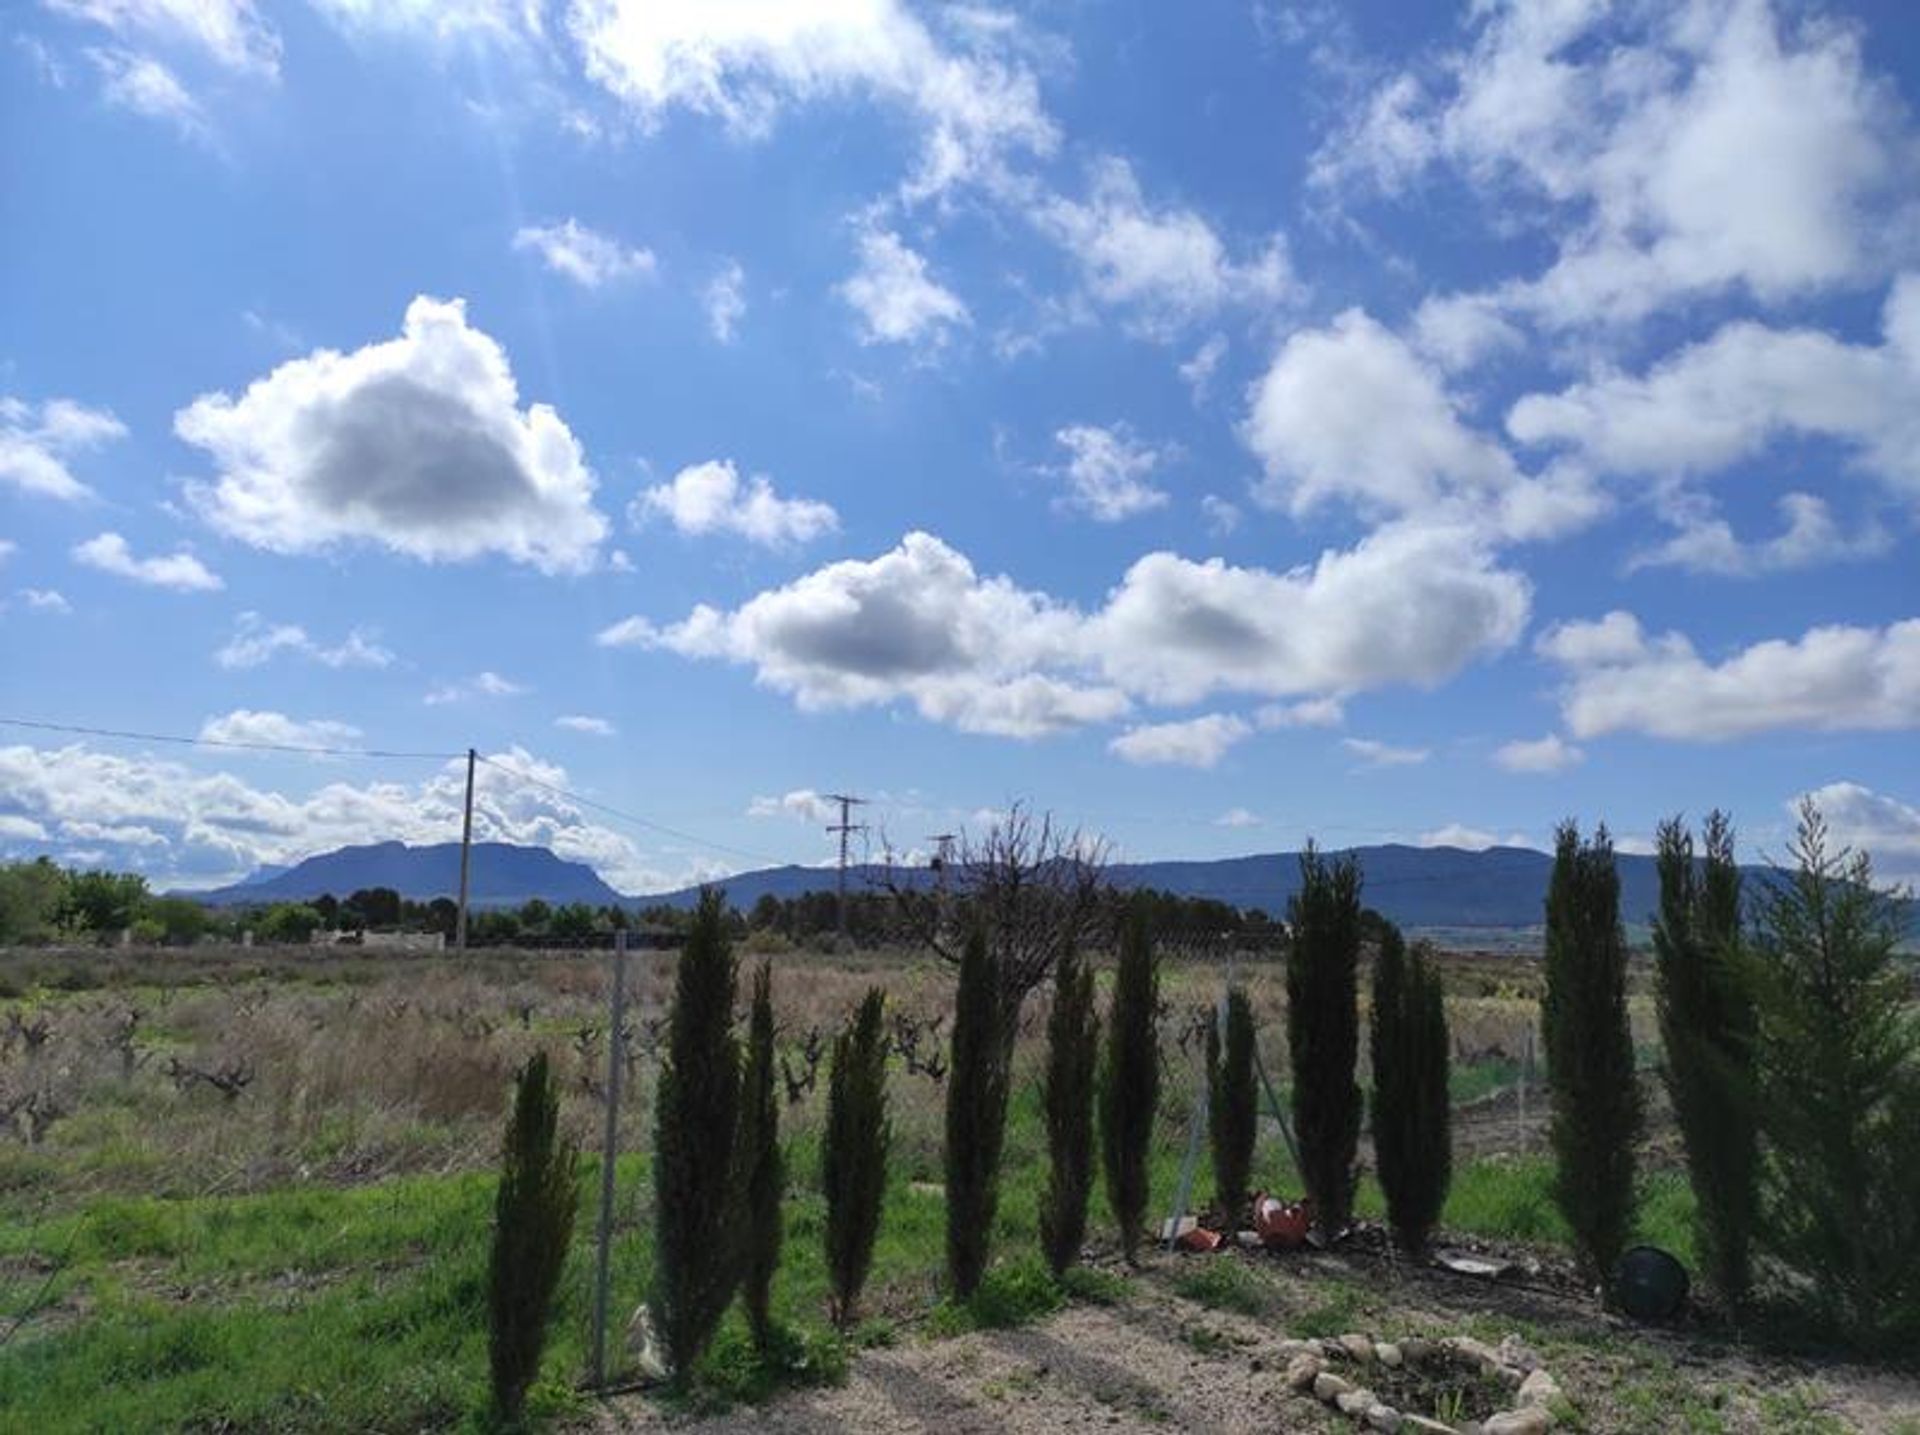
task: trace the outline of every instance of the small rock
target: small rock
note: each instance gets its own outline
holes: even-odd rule
[[[1454,1336],[1445,1340],[1443,1344],[1461,1357],[1479,1364],[1484,1368],[1496,1367],[1501,1363],[1495,1349],[1470,1336]]]
[[[1325,1402],[1332,1403],[1341,1395],[1350,1391],[1354,1388],[1350,1382],[1330,1372],[1323,1371],[1315,1377],[1312,1387],[1315,1396]]]
[[[1435,1348],[1433,1342],[1424,1337],[1407,1337],[1396,1344],[1407,1362],[1420,1363],[1432,1357]]]
[[[626,1336],[627,1349],[632,1359],[634,1372],[643,1381],[652,1382],[665,1380],[670,1373],[660,1346],[649,1306],[643,1302],[635,1309],[628,1326]]]
[[[1280,1355],[1289,1359],[1304,1352],[1318,1353],[1320,1349],[1318,1341],[1288,1338],[1278,1342],[1275,1348]]]
[[[1383,1403],[1376,1402],[1365,1411],[1366,1422],[1372,1429],[1382,1432],[1386,1435],[1395,1435],[1402,1427],[1402,1418],[1398,1411]]]
[[[1482,1435],[1544,1435],[1553,1425],[1553,1416],[1542,1407],[1526,1407],[1490,1416],[1481,1426]]]
[[[1285,1378],[1288,1387],[1300,1392],[1315,1385],[1316,1379],[1324,1370],[1324,1362],[1318,1355],[1306,1352],[1295,1355],[1287,1367]]]
[[[1494,1375],[1504,1383],[1517,1389],[1521,1386],[1527,1377],[1527,1372],[1514,1365],[1499,1363],[1487,1372]]]
[[[1363,1334],[1349,1333],[1339,1337],[1340,1344],[1353,1359],[1363,1363],[1372,1360],[1374,1355],[1374,1345],[1370,1338]]]
[[[1540,1366],[1541,1362],[1538,1354],[1520,1340],[1517,1335],[1509,1334],[1500,1341],[1497,1351],[1501,1363],[1520,1368],[1523,1372],[1532,1372]]]
[[[1560,1388],[1551,1374],[1544,1369],[1536,1368],[1524,1378],[1518,1389],[1518,1401],[1523,1406],[1548,1406],[1561,1395]]]
[[[1378,1399],[1372,1391],[1364,1389],[1351,1389],[1336,1396],[1334,1403],[1344,1413],[1357,1418],[1362,1417],[1374,1405],[1378,1403]]]
[[[1389,1368],[1400,1368],[1404,1362],[1404,1356],[1401,1349],[1395,1342],[1377,1342],[1373,1351],[1381,1364]]]

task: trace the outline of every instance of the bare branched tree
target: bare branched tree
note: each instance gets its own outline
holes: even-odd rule
[[[892,901],[907,938],[934,951],[942,960],[958,967],[966,931],[977,922],[987,934],[1000,972],[1001,1030],[1011,1044],[1026,995],[1049,980],[1061,956],[1070,949],[1089,950],[1106,943],[1114,928],[1115,896],[1106,879],[1108,844],[1103,840],[1056,824],[1051,815],[1017,804],[981,835],[962,835],[931,882],[915,882],[889,866],[879,882]]]

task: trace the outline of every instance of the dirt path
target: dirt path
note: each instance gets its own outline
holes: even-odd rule
[[[843,1388],[795,1393],[764,1407],[703,1419],[669,1418],[644,1397],[624,1397],[598,1409],[587,1427],[604,1432],[682,1426],[710,1435],[749,1431],[953,1435],[1071,1431],[1352,1431],[1353,1423],[1286,1389],[1282,1340],[1349,1329],[1381,1334],[1471,1332],[1491,1341],[1511,1329],[1541,1351],[1591,1432],[1662,1435],[1670,1431],[1722,1432],[1726,1435],[1920,1434],[1920,1376],[1781,1360],[1728,1346],[1698,1332],[1651,1332],[1602,1317],[1583,1301],[1540,1290],[1513,1289],[1328,1257],[1287,1259],[1223,1255],[1152,1258],[1119,1305],[1075,1306],[1036,1326],[937,1340],[914,1339],[861,1354]],[[1204,1260],[1234,1264],[1230,1311],[1184,1298],[1173,1289]]]

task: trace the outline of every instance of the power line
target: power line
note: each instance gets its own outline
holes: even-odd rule
[[[0,716],[0,725],[19,728],[78,735],[160,743],[183,746],[260,751],[302,755],[359,758],[451,761],[464,755],[459,753],[302,745],[197,736],[193,737],[55,723]]]

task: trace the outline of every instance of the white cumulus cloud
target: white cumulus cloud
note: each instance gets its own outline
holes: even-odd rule
[[[931,276],[925,259],[889,230],[869,227],[859,236],[860,268],[838,287],[840,295],[859,317],[861,343],[923,343],[934,348],[945,342],[950,329],[971,324],[970,312],[960,298]]]
[[[1566,742],[1556,734],[1549,734],[1538,739],[1510,741],[1500,746],[1493,755],[1495,763],[1508,771],[1535,774],[1558,772],[1579,764],[1584,758],[1584,752],[1576,746]]]
[[[10,484],[24,493],[71,501],[87,497],[92,491],[73,474],[69,465],[74,457],[125,435],[125,426],[109,411],[91,408],[69,399],[55,398],[37,406],[12,396],[0,396],[0,483]]]
[[[191,554],[183,551],[170,555],[141,558],[135,556],[125,538],[118,533],[109,531],[76,545],[71,551],[75,561],[85,566],[146,585],[182,591],[214,591],[224,587],[222,580]]]
[[[584,715],[565,715],[555,719],[554,725],[559,728],[592,736],[609,737],[616,735],[617,730],[613,723],[603,718]]]
[[[1422,764],[1432,755],[1430,749],[1394,745],[1380,740],[1349,737],[1341,740],[1342,746],[1360,760],[1367,769]]]
[[[331,668],[386,668],[395,661],[395,655],[376,641],[375,635],[360,629],[352,630],[339,644],[329,645],[316,641],[301,625],[273,622],[254,611],[240,613],[232,637],[214,653],[215,664],[228,669],[256,668],[282,653],[303,657]]]
[[[708,319],[710,329],[716,340],[722,343],[731,343],[736,336],[738,325],[748,309],[745,271],[737,261],[728,261],[702,290],[702,300]]]
[[[1920,726],[1920,620],[1899,621],[1882,628],[1846,625],[1815,627],[1798,638],[1757,642],[1715,663],[1702,657],[1684,634],[1673,632],[1650,638],[1633,615],[1616,610],[1597,622],[1568,622],[1548,631],[1539,641],[1539,652],[1566,672],[1560,699],[1566,726],[1579,739],[1625,731],[1684,741],[1718,741],[1781,729],[1828,731],[1899,730]]]
[[[201,741],[236,745],[305,748],[338,748],[348,746],[361,737],[361,730],[348,723],[325,719],[296,719],[275,711],[242,709],[205,720],[198,734]]]
[[[218,476],[189,488],[194,503],[219,530],[262,548],[289,553],[315,552],[346,543],[377,544],[425,561],[460,560],[495,552],[548,572],[588,568],[608,527],[593,501],[596,483],[571,432],[550,405],[522,407],[506,354],[494,339],[468,324],[464,302],[419,298],[408,306],[401,336],[344,354],[326,348],[277,367],[238,396],[205,394],[175,416],[177,434],[212,455]]]
[[[522,227],[514,234],[513,249],[535,252],[549,269],[591,290],[621,279],[650,276],[656,269],[656,258],[650,249],[630,245],[588,227],[570,217],[561,222]]]
[[[1167,505],[1168,494],[1149,480],[1168,455],[1166,451],[1138,441],[1125,424],[1108,427],[1078,423],[1064,427],[1055,432],[1054,440],[1069,452],[1064,474],[1069,489],[1064,502],[1102,522],[1117,522]]]
[[[1141,765],[1165,764],[1211,769],[1229,750],[1254,732],[1253,726],[1236,715],[1215,713],[1181,721],[1133,726],[1108,743],[1109,750],[1132,764]]]
[[[634,503],[633,516],[639,523],[658,516],[684,535],[730,533],[765,547],[781,548],[805,543],[838,530],[838,513],[823,501],[778,497],[769,479],[758,474],[743,482],[731,460],[712,460],[682,469],[670,482],[646,488]]]

